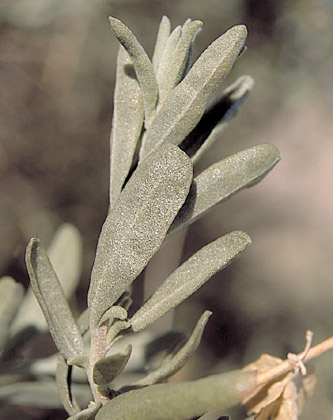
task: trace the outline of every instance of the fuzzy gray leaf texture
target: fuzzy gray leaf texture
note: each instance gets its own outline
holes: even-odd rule
[[[97,325],[106,310],[110,308],[120,297],[140,273],[161,245],[171,224],[187,196],[192,179],[192,166],[189,157],[177,147],[170,145],[166,145],[149,156],[145,161],[140,164],[126,185],[114,207],[104,222],[98,243],[95,262],[93,267],[88,299],[91,317]]]

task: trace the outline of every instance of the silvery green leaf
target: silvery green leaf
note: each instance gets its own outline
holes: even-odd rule
[[[81,409],[73,394],[72,393],[70,388],[71,384],[71,375],[72,367],[67,364],[65,358],[60,354],[58,354],[58,357],[56,371],[56,379],[58,390],[58,395],[61,402],[65,409],[69,415],[73,415],[80,412]]]
[[[150,152],[164,143],[180,144],[188,134],[192,131],[199,121],[204,112],[207,103],[211,95],[228,74],[233,64],[237,58],[244,44],[248,32],[243,24],[232,28],[212,43],[201,55],[191,68],[186,76],[174,89],[169,95],[156,114],[152,123],[148,130],[141,152],[141,159],[145,157]]]
[[[142,129],[144,116],[142,97],[141,91],[136,77],[132,61],[128,54],[121,45],[118,54],[115,90],[114,95],[114,105],[111,136],[111,157],[110,180],[110,202],[112,206],[120,193],[124,183],[132,164],[133,158],[139,137]]]
[[[104,313],[99,322],[99,326],[100,325],[107,321],[112,324],[115,319],[121,320],[125,320],[128,318],[127,311],[126,309],[120,306],[116,305],[115,305],[111,307]]]
[[[108,385],[122,372],[126,365],[131,355],[132,347],[129,345],[123,353],[119,353],[108,356],[98,361],[95,365],[93,371],[93,378],[94,382],[98,385]]]
[[[250,148],[237,153],[222,160],[212,165],[195,177],[189,194],[185,204],[180,211],[170,229],[168,234],[172,234],[182,229],[200,217],[217,204],[229,198],[234,194],[244,188],[252,186],[261,180],[274,166],[280,159],[279,151],[274,145],[266,144],[262,144]]]
[[[191,335],[184,345],[174,354],[170,357],[166,358],[162,363],[160,367],[132,385],[138,386],[142,386],[151,385],[155,383],[161,382],[173,375],[180,369],[182,368],[196,350],[200,343],[203,331],[208,320],[212,312],[209,311],[205,311],[200,318],[197,323]]]
[[[179,383],[169,383],[157,384],[135,390],[130,391],[120,395],[108,402],[99,410],[96,416],[96,420],[124,420],[135,420],[139,419],[152,420],[186,420],[198,417],[210,410],[225,409],[240,402],[243,394],[254,390],[256,384],[255,375],[248,372],[236,371],[210,376],[194,381]]]
[[[131,319],[131,327],[134,332],[140,331],[150,325],[169,311],[174,308],[197,290],[211,277],[217,272],[223,269],[234,259],[238,257],[251,242],[249,237],[245,232],[235,231],[221,237],[202,248],[186,261],[171,274],[153,294],[133,316]]]
[[[80,233],[76,227],[68,223],[61,226],[56,233],[47,252],[50,260],[59,280],[67,300],[72,296],[80,280],[82,265],[82,239]],[[26,293],[17,315],[13,323],[11,330],[12,334],[17,332],[27,326],[34,326],[41,330],[45,330],[47,327],[46,323],[31,286]]]
[[[189,18],[185,23],[181,29],[181,34],[177,44],[173,48],[173,49],[163,56],[162,59],[157,78],[159,87],[159,105],[164,102],[164,101],[167,96],[179,82],[182,78],[189,58],[190,47],[196,35],[202,26],[202,22],[198,20],[192,22]]]
[[[214,142],[223,132],[230,122],[237,114],[238,110],[247,97],[254,84],[252,77],[248,76],[242,76],[226,89],[223,92],[220,98],[215,101],[204,114],[199,122],[192,132],[187,136],[180,146],[191,158],[193,163],[196,163],[201,156]]]
[[[119,41],[123,46],[129,55],[133,63],[136,75],[139,82],[142,94],[145,116],[145,126],[149,126],[150,121],[154,113],[158,97],[158,87],[152,63],[145,51],[132,32],[119,20],[113,17],[109,17],[111,28]]]
[[[156,75],[157,73],[160,62],[161,57],[162,55],[170,33],[170,28],[171,26],[170,21],[168,17],[164,15],[161,20],[159,28],[155,46],[153,55],[152,60],[152,62],[154,69]]]
[[[166,145],[150,156],[139,165],[129,180],[112,210],[104,222],[98,243],[95,261],[93,267],[88,299],[91,317],[97,325],[104,312],[114,304],[140,273],[161,245],[168,229],[187,196],[192,177],[192,166],[189,158],[175,146]]]
[[[59,351],[70,364],[75,361],[75,363],[83,363],[86,356],[82,338],[77,325],[73,317],[56,274],[44,249],[41,245],[39,239],[34,238],[29,241],[26,252],[26,263],[31,283],[31,286],[40,305],[52,336]]]
[[[14,318],[16,315],[19,307],[23,298],[24,290],[23,286],[15,281],[12,277],[7,276],[0,279],[0,351],[6,343],[9,336],[9,330]]]
[[[172,63],[174,53],[182,33],[182,29],[181,26],[176,26],[169,36],[166,42],[162,53],[159,60],[158,67],[156,74],[156,78],[158,83],[159,89],[159,102],[161,102],[160,98],[161,94],[161,90],[163,90],[163,85],[166,81],[166,76],[169,72],[170,68],[170,64]]]

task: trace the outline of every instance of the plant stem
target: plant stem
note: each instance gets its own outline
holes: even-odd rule
[[[98,386],[94,381],[93,377],[94,367],[97,362],[104,357],[106,349],[106,342],[107,326],[105,322],[102,325],[96,328],[91,328],[91,347],[90,360],[88,374],[88,378],[93,395],[96,403],[100,402],[104,404],[109,400],[107,396],[102,393]]]
[[[286,359],[278,365],[264,372],[257,375],[258,386],[264,385],[280,377],[293,370],[294,366],[291,364],[290,360]],[[330,350],[333,350],[333,336],[324,341],[309,349],[306,355],[304,357],[304,352],[302,352],[297,355],[302,362],[306,363],[318,357],[322,354]]]

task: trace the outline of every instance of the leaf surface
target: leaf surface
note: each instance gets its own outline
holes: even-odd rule
[[[145,113],[145,125],[148,125],[153,115],[156,105],[158,97],[158,87],[154,71],[153,66],[147,54],[130,29],[119,20],[109,16],[109,20],[112,30],[119,41],[123,46],[129,55],[133,63],[134,67],[141,89]]]
[[[279,150],[273,145],[267,144],[263,144],[244,150],[226,158],[212,165],[195,177],[185,204],[180,211],[170,229],[169,234],[172,234],[182,229],[199,218],[214,206],[230,197],[245,187],[249,187],[260,181],[275,165],[280,159]]]
[[[182,368],[196,350],[200,343],[201,338],[206,324],[211,314],[211,311],[205,311],[200,318],[197,323],[191,335],[183,346],[174,354],[170,357],[166,358],[162,363],[160,367],[143,378],[133,384],[137,386],[145,386],[164,381],[169,377],[175,374],[178,370]]]
[[[237,113],[239,109],[249,94],[254,84],[252,77],[248,76],[242,76],[226,89],[224,90],[222,94],[205,112],[197,125],[181,144],[180,148],[186,152],[191,157],[193,164],[197,162],[203,154],[217,139],[223,132]]]
[[[105,311],[113,305],[141,272],[151,258],[160,247],[165,237],[166,233],[188,193],[192,177],[192,166],[189,158],[175,146],[167,145],[150,156],[139,165],[122,192],[116,204],[104,222],[98,243],[95,262],[93,267],[88,299],[91,316],[97,324]]]
[[[112,207],[117,198],[120,193],[131,167],[134,155],[143,125],[144,115],[142,96],[139,84],[137,80],[132,61],[128,54],[121,45],[118,53],[115,90],[114,95],[114,105],[111,135],[110,141],[111,145],[110,191],[110,203]]]
[[[153,294],[133,316],[131,320],[131,327],[134,332],[140,331],[150,325],[169,311],[174,308],[197,290],[213,275],[224,268],[244,250],[251,242],[249,236],[243,232],[235,231],[223,236],[202,248],[191,257],[171,274]]]
[[[244,44],[248,32],[243,24],[232,28],[216,40],[205,50],[194,64],[186,76],[175,88],[170,94],[157,113],[147,133],[141,152],[140,159],[142,159],[150,152],[164,143],[180,144],[197,124],[204,112],[208,100],[212,94],[227,75],[238,56]]]
[[[160,61],[170,33],[170,28],[171,26],[170,21],[168,17],[164,15],[161,20],[156,41],[153,55],[152,59],[152,63],[154,68],[155,74],[157,74],[159,65],[160,65]]]
[[[253,389],[255,382],[253,374],[238,371],[234,371],[218,375],[214,375],[194,381],[179,383],[157,384],[142,388],[138,390],[133,390],[120,395],[105,404],[99,411],[96,416],[96,420],[124,420],[135,420],[139,419],[152,420],[184,420],[200,416],[210,410],[224,409],[233,405],[240,401],[242,394]]]
[[[48,256],[60,282],[62,288],[65,295],[66,299],[70,299],[79,283],[82,269],[82,240],[81,235],[77,228],[71,224],[65,222],[57,231],[47,252]],[[46,323],[31,286],[27,291],[12,326],[12,333],[15,333],[27,326],[34,326],[41,330],[45,330],[47,327]]]
[[[94,367],[93,376],[94,382],[98,385],[108,385],[122,372],[126,365],[130,357],[132,348],[130,344],[123,353],[119,353],[108,356],[100,360],[96,363]]]
[[[175,45],[169,43],[168,53],[162,56],[161,65],[157,76],[160,94],[159,97],[159,105],[165,100],[168,95],[183,77],[189,55],[191,43],[202,26],[202,22],[198,20],[192,22],[189,18],[184,24],[180,32],[180,36]]]
[[[57,348],[69,364],[74,363],[83,364],[86,357],[82,338],[77,325],[73,317],[56,274],[47,255],[45,249],[41,246],[39,238],[32,238],[29,243],[26,252],[26,263],[31,283],[31,286],[40,305]]]

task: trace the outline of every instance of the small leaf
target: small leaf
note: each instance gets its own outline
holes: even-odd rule
[[[199,121],[204,112],[207,102],[212,94],[227,75],[236,59],[244,44],[248,32],[243,24],[232,28],[216,40],[205,50],[194,64],[184,79],[175,88],[170,94],[157,113],[149,129],[141,152],[140,159],[142,159],[149,153],[164,143],[180,144],[188,134],[192,131]]]
[[[250,238],[246,233],[235,231],[223,236],[215,241],[203,247],[171,274],[153,294],[133,316],[131,320],[131,326],[134,332],[138,332],[150,325],[169,311],[175,307],[198,289],[213,275],[224,268],[244,250],[251,242]]]
[[[132,61],[128,54],[122,46],[120,46],[117,62],[116,82],[114,96],[114,105],[111,136],[111,157],[110,180],[110,209],[119,195],[130,170],[138,140],[142,129],[144,116],[142,97],[141,91],[137,80]]]
[[[170,34],[170,28],[171,26],[170,21],[168,17],[164,15],[161,20],[159,28],[155,46],[153,55],[152,62],[154,68],[155,74],[157,74],[160,61],[162,55],[167,42],[168,38]]]
[[[271,170],[280,159],[279,151],[274,145],[266,144],[258,145],[230,156],[212,165],[195,177],[185,204],[180,211],[177,216],[169,231],[169,235],[174,233],[182,229],[199,218],[214,206],[230,197],[237,192],[246,187],[250,187],[258,182]]]
[[[40,244],[39,239],[33,238],[28,244],[26,252],[26,262],[32,288],[39,303],[49,327],[52,336],[59,351],[70,364],[72,360],[81,360],[86,357],[81,334],[71,312],[56,274],[44,249]]]
[[[69,415],[73,415],[81,411],[80,407],[77,402],[70,389],[71,383],[71,375],[72,367],[67,364],[66,361],[61,354],[58,354],[58,357],[56,371],[56,379],[58,390],[58,395],[61,402],[65,409]]]
[[[211,314],[211,311],[205,311],[200,318],[197,323],[191,335],[184,345],[171,357],[162,362],[162,364],[160,367],[132,385],[139,386],[144,386],[153,384],[164,381],[164,380],[173,375],[180,369],[182,368],[196,350],[200,343],[203,332],[206,324]]]
[[[156,76],[159,88],[159,106],[161,103],[163,98],[165,99],[164,85],[167,84],[167,77],[170,71],[171,65],[173,62],[173,57],[178,43],[182,34],[182,30],[181,26],[176,26],[169,36],[166,43],[162,54],[159,61],[159,64]],[[168,90],[165,91],[168,92]]]
[[[0,351],[2,350],[6,343],[9,336],[10,327],[18,310],[20,305],[23,298],[24,290],[23,286],[15,281],[12,277],[7,277],[0,278]]]
[[[129,345],[123,353],[114,354],[106,357],[100,360],[95,364],[93,372],[93,379],[96,384],[101,386],[110,384],[124,369],[131,355],[132,347]]]
[[[183,77],[186,66],[188,60],[191,43],[202,26],[202,22],[198,20],[195,21],[187,20],[181,29],[181,36],[171,52],[172,56],[169,52],[168,56],[162,58],[163,66],[161,62],[160,70],[157,77],[158,81],[160,95],[159,100],[159,105],[165,100],[168,95]]]
[[[120,306],[116,305],[108,309],[103,315],[99,322],[99,327],[102,323],[107,322],[111,324],[112,324],[115,319],[124,320],[126,320],[128,317],[126,309]]]
[[[158,384],[149,386],[138,390],[133,390],[120,395],[108,402],[100,409],[96,416],[96,420],[123,420],[121,419],[132,420],[142,419],[149,420],[184,420],[200,416],[210,410],[225,409],[237,403],[241,400],[242,394],[253,389],[255,385],[255,379],[253,374],[239,371],[235,371],[222,374],[210,376],[195,381],[179,383]]]
[[[193,164],[197,162],[202,155],[215,141],[223,132],[232,120],[237,114],[238,110],[247,97],[254,84],[252,77],[248,76],[242,76],[236,80],[233,84],[223,91],[222,95],[207,109],[199,122],[192,132],[187,136],[179,147],[186,152],[191,157]]]
[[[66,298],[70,299],[74,292],[79,282],[82,269],[82,239],[80,233],[76,227],[68,223],[60,226],[52,240],[50,247],[48,249],[49,258],[60,282]],[[47,326],[44,318],[33,291],[30,287],[26,293],[17,315],[13,323],[11,330],[12,334],[28,326],[34,326],[42,331],[46,330]]]
[[[170,145],[160,149],[140,164],[126,185],[119,198],[103,225],[97,248],[96,257],[92,272],[91,283],[88,296],[91,317],[97,325],[105,311],[113,305],[141,272],[151,258],[160,247],[165,237],[167,231],[179,209],[184,202],[188,192],[192,177],[192,170],[190,159],[176,147]]]
[[[130,29],[119,20],[113,17],[109,17],[109,21],[111,25],[111,28],[119,41],[123,46],[129,55],[133,63],[134,67],[141,89],[145,113],[145,125],[148,125],[153,115],[156,105],[158,97],[158,87],[154,71],[153,66],[147,54]]]

